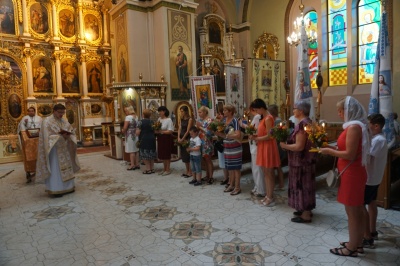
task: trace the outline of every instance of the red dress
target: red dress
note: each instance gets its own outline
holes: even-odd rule
[[[270,139],[263,141],[257,141],[257,156],[256,165],[261,166],[266,168],[270,168],[279,167],[281,163],[278,149],[276,139]],[[266,132],[265,119],[270,118],[272,121],[272,125],[274,125],[274,118],[270,115],[268,115],[262,119],[259,124],[257,132],[257,136],[264,136],[269,134],[269,132]]]
[[[364,195],[365,187],[367,179],[367,173],[365,168],[362,164],[362,140],[360,139],[357,153],[358,155],[356,159],[343,173],[340,178],[340,187],[339,185],[337,200],[344,205],[353,206],[364,205]],[[347,128],[340,135],[337,142],[338,146],[338,150],[346,150],[346,142]],[[340,158],[338,158],[337,166],[340,173],[351,161]]]

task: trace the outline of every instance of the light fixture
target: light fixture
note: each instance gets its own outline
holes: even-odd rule
[[[296,46],[300,43],[301,39],[301,34],[303,27],[305,31],[307,36],[310,43],[313,43],[317,41],[317,32],[314,31],[310,29],[310,26],[311,22],[309,18],[304,18],[304,12],[303,14],[304,8],[304,6],[301,0],[301,4],[299,6],[301,13],[300,17],[297,17],[294,22],[293,29],[294,29],[292,33],[287,38],[289,45],[293,45]]]

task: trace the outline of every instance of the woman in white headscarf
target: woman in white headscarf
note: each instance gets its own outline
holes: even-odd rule
[[[365,223],[363,215],[364,193],[367,177],[366,166],[368,162],[368,155],[370,144],[370,135],[367,124],[367,115],[362,105],[354,97],[348,96],[337,103],[338,114],[344,121],[343,128],[344,130],[339,137],[337,141],[337,147],[321,148],[321,153],[338,157],[337,167],[340,173],[344,171],[340,178],[341,182],[338,191],[337,201],[344,204],[348,219],[349,241],[340,244],[344,247],[331,249],[330,252],[335,255],[357,257],[359,253],[363,253],[362,244]]]

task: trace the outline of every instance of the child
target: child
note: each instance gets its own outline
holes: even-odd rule
[[[374,238],[377,239],[376,224],[378,210],[377,209],[376,200],[379,186],[382,180],[385,169],[387,159],[388,149],[386,139],[382,132],[385,122],[385,118],[380,114],[373,114],[368,117],[370,130],[372,134],[372,138],[370,150],[370,162],[367,168],[367,180],[364,199],[366,205],[368,205],[368,211],[364,207],[364,213],[366,221],[366,228],[364,234],[363,247],[368,248],[375,248],[374,243]]]
[[[193,185],[196,186],[202,185],[201,177],[202,173],[201,168],[201,140],[198,135],[199,135],[199,130],[196,126],[192,126],[189,132],[191,137],[189,146],[187,150],[190,154],[190,160],[191,168],[193,175],[193,180],[188,183]]]

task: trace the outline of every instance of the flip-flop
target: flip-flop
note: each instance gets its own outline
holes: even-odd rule
[[[152,174],[152,171],[150,170],[148,170],[141,173],[145,174]]]

